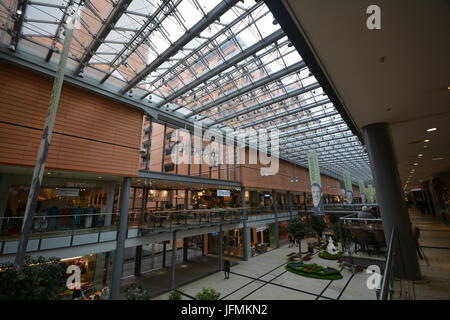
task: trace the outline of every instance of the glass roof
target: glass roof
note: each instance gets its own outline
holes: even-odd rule
[[[348,169],[354,179],[372,180],[367,156],[358,138],[354,136],[294,47],[284,33],[263,1],[211,0],[85,0],[81,9],[80,22],[74,33],[67,69],[75,75],[111,90],[181,118],[193,121],[202,121],[204,126],[221,129],[240,129],[277,128],[280,132],[280,154],[285,159],[307,166],[307,151],[317,151],[321,168],[341,177],[343,170]],[[19,35],[15,50],[27,52],[50,64],[58,62],[63,36],[63,26],[70,12],[69,7],[80,0],[46,0],[34,1],[0,0],[0,45],[7,46],[14,44],[15,35]]]

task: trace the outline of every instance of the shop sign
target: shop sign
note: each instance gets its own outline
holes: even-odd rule
[[[94,188],[96,187],[96,183],[92,183],[78,182],[67,182],[67,187],[78,188]]]
[[[60,196],[71,196],[78,197],[79,195],[79,189],[77,188],[59,188],[57,192],[57,195]]]
[[[230,197],[230,190],[222,190],[218,189],[217,192],[217,196],[220,197]]]

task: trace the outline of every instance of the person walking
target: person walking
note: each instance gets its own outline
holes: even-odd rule
[[[288,246],[289,248],[293,246],[293,238],[290,234],[288,237],[289,245]]]
[[[230,269],[230,262],[229,260],[225,260],[224,263],[224,269],[223,269],[224,271],[225,279],[229,279]]]

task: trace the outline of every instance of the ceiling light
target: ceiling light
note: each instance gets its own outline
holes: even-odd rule
[[[428,132],[432,132],[437,130],[437,128],[435,127],[433,127],[426,130]]]
[[[423,142],[427,143],[431,141],[429,139],[425,139]]]
[[[414,163],[415,166],[419,165],[417,164],[419,163]]]
[[[22,15],[23,11],[22,13],[22,10],[19,9],[16,11],[17,15]]]
[[[418,157],[423,157],[423,154],[418,154]]]
[[[443,160],[445,158],[441,157],[438,157],[431,159],[437,161],[439,160]]]

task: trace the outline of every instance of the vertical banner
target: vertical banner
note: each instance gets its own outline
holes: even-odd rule
[[[323,203],[323,193],[321,185],[320,172],[318,160],[317,153],[311,150],[308,154],[308,162],[309,172],[311,187],[311,192],[312,196],[313,204],[312,212],[317,215],[324,215],[325,211]]]
[[[345,199],[348,204],[352,204],[353,200],[353,195],[352,184],[350,174],[346,169],[343,173],[344,186],[345,190]]]
[[[369,203],[374,203],[374,189],[372,185],[373,184],[368,184],[368,199]]]
[[[366,190],[364,181],[361,179],[359,179],[359,188],[361,200],[362,203],[366,203]]]

